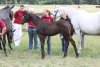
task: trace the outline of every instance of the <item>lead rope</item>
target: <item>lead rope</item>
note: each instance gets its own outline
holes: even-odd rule
[[[14,43],[16,41],[20,40],[22,38],[26,35],[26,31],[23,35],[22,33],[22,36],[19,38],[11,42]]]

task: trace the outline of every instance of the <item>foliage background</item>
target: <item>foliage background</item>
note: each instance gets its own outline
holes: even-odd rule
[[[92,4],[99,5],[100,4],[100,0],[0,0],[0,4]]]

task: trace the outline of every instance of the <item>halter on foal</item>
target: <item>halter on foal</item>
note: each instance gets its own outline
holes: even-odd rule
[[[75,49],[76,57],[78,57],[78,54],[75,42],[72,38],[71,36],[72,32],[72,28],[70,24],[67,22],[69,21],[63,20],[56,21],[52,23],[48,23],[43,20],[34,14],[28,13],[26,13],[25,16],[24,16],[22,21],[21,24],[23,24],[29,20],[32,20],[35,25],[36,25],[36,29],[40,39],[41,43],[41,47],[42,59],[45,57],[44,47],[45,39],[46,36],[52,36],[56,35],[60,33],[62,34],[66,42],[65,48],[66,46],[64,53],[64,57],[68,56],[67,55],[67,50],[69,45],[69,41],[70,41],[74,48]]]

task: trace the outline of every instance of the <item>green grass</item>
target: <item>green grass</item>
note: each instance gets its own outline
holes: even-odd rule
[[[52,56],[48,57],[46,52],[46,56],[44,60],[41,59],[41,55],[40,48],[39,46],[39,51],[37,52],[34,50],[30,51],[32,50],[28,50],[28,41],[27,32],[24,37],[23,36],[22,41],[19,47],[15,47],[13,43],[12,46],[13,44],[13,49],[14,49],[10,55],[8,50],[7,49],[8,57],[5,57],[3,53],[2,55],[3,51],[0,51],[0,67],[23,67],[21,66],[26,67],[100,67],[100,44],[99,40],[100,42],[100,37],[98,36],[86,36],[85,41],[85,47],[82,51],[82,52],[79,57],[80,58],[76,58],[75,55],[74,50],[71,44],[70,45],[68,51],[68,56],[66,58],[62,58],[63,56],[63,54],[61,50],[61,42],[59,36],[59,35],[52,37],[51,40],[52,45],[51,46],[52,50],[51,48],[51,55]],[[74,37],[73,37],[77,45],[77,39],[75,34]],[[46,44],[45,46],[45,52],[46,50]],[[39,45],[40,47],[40,44]]]
[[[14,44],[12,44],[13,48],[12,53],[11,51],[11,55],[7,49],[8,57],[5,57],[3,53],[4,52],[0,50],[0,67],[100,67],[100,36],[86,36],[85,39],[85,47],[86,48],[82,49],[82,53],[79,56],[79,58],[76,58],[74,51],[74,50],[71,44],[69,46],[68,52],[68,56],[66,58],[62,58],[63,56],[63,54],[61,50],[61,41],[59,37],[59,35],[55,36],[54,35],[51,39],[51,56],[49,57],[47,56],[47,52],[46,55],[46,56],[44,60],[41,59],[41,53],[40,48],[39,46],[39,51],[37,52],[34,50],[30,51],[32,50],[28,50],[28,36],[27,32],[22,34],[25,36],[22,37],[22,41],[19,47],[15,47]],[[82,7],[81,9],[83,8],[88,11],[93,12],[97,11],[98,10],[100,9],[92,8],[84,8],[87,6],[80,6]],[[35,8],[37,8],[37,10],[43,7],[47,7],[52,10],[51,6],[45,5],[47,6],[40,6],[34,5]],[[76,44],[78,48],[78,43],[76,35],[73,36],[75,37],[73,37],[76,43]],[[46,48],[47,46],[45,43],[45,52],[46,52]],[[18,7],[15,7],[14,9],[16,8],[16,11]],[[26,28],[26,24],[25,26],[22,27],[25,28]],[[40,42],[39,45],[40,47]],[[7,48],[8,50],[8,47]]]

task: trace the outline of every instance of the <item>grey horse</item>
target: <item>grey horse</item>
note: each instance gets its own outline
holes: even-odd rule
[[[0,48],[1,50],[3,45],[3,51],[4,49],[5,56],[7,56],[6,47],[6,35],[8,40],[8,46],[10,47],[11,51],[12,49],[11,45],[13,36],[12,23],[11,22],[13,18],[13,14],[12,9],[14,6],[14,5],[11,6],[7,5],[7,6],[1,9],[0,12],[0,19],[4,21],[6,25],[7,29],[4,35],[2,36],[4,37],[0,37]]]

